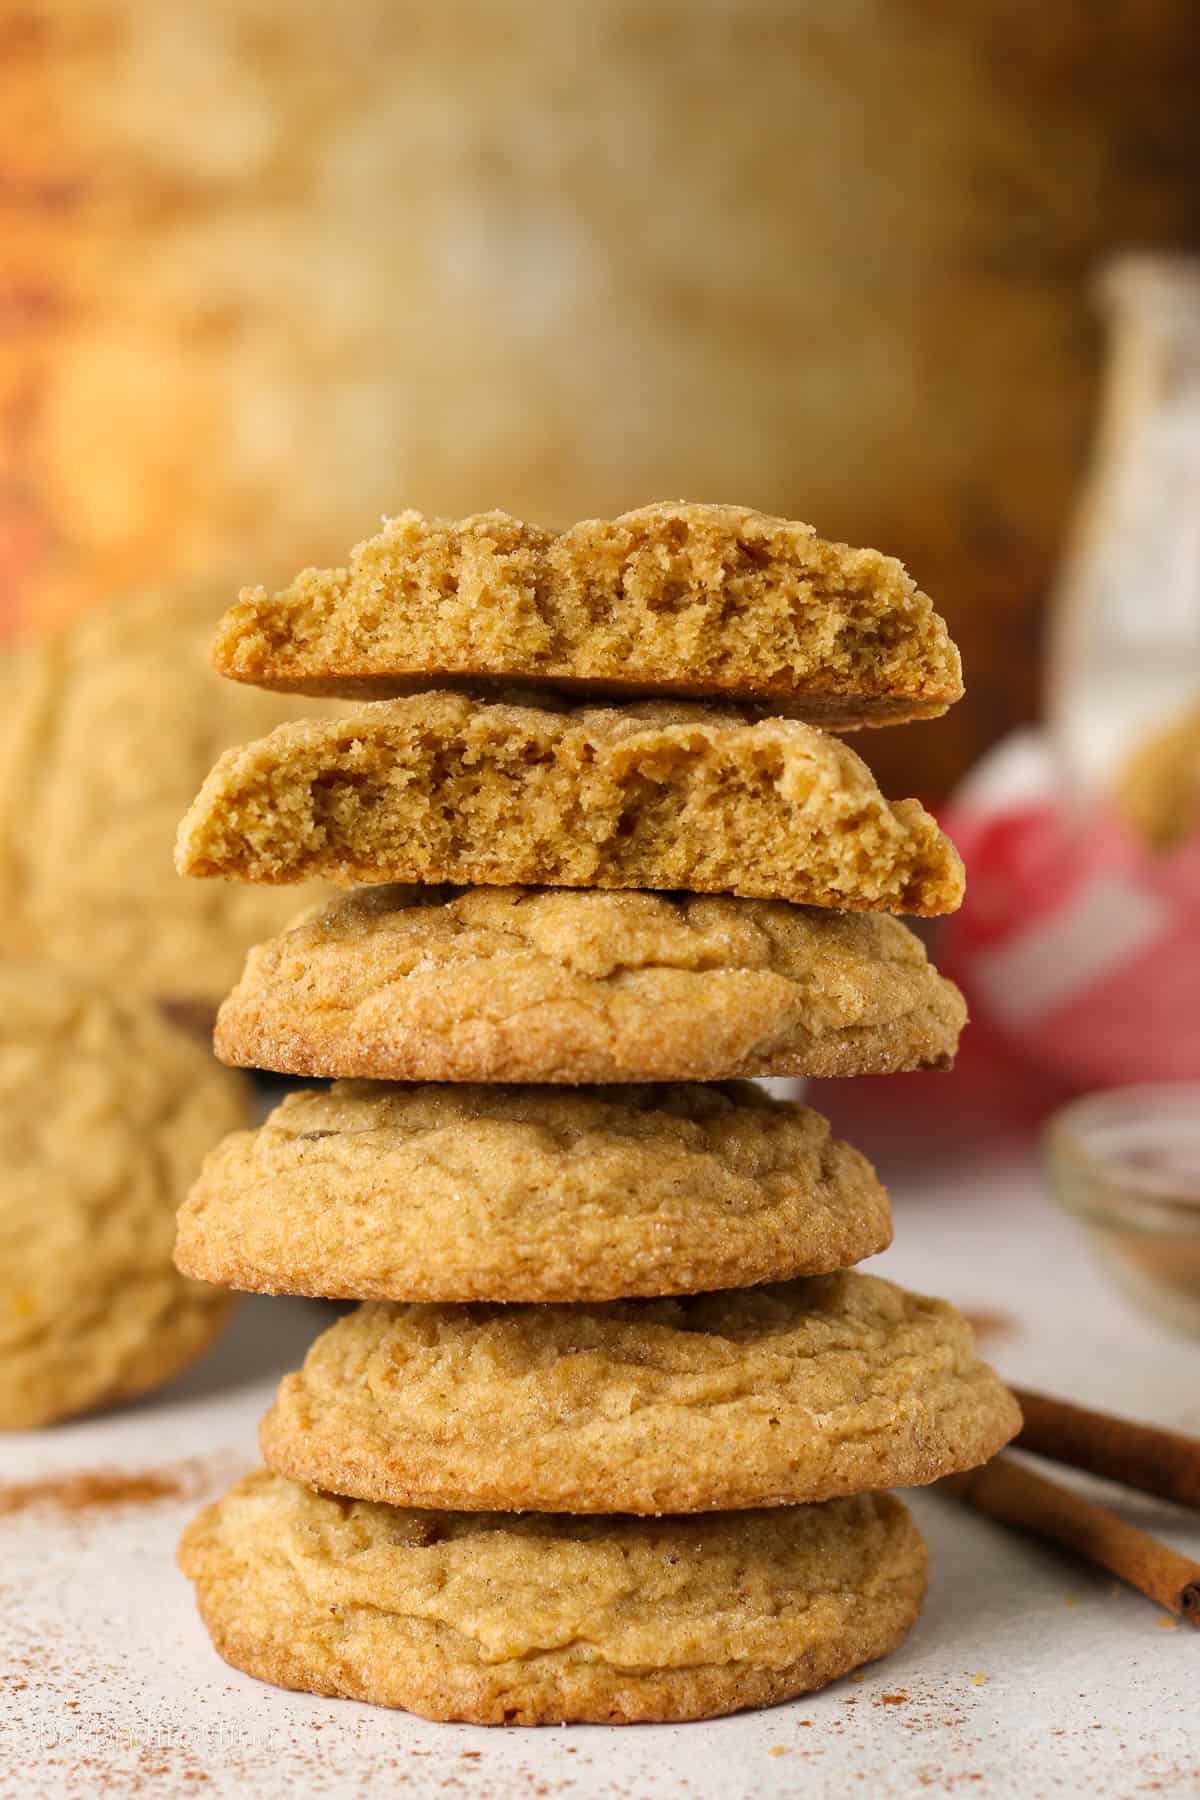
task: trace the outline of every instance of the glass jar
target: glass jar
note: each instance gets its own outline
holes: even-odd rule
[[[1200,258],[1138,255],[1120,258],[1106,269],[1099,286],[1110,334],[1109,370],[1093,467],[1051,614],[1049,715],[1059,757],[1075,797],[1087,800],[1112,791],[1130,755],[1200,697]]]
[[[1092,1243],[1121,1286],[1141,1307],[1171,1327],[1200,1335],[1200,1082],[1176,1082],[1102,1092],[1072,1103],[1055,1115],[1047,1129],[1046,1150],[1051,1188],[1059,1203],[1086,1222]]]

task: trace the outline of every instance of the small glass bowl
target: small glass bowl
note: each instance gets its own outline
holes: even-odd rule
[[[1045,1137],[1051,1189],[1060,1203],[1087,1223],[1095,1247],[1124,1290],[1145,1310],[1170,1327],[1200,1335],[1200,1082],[1179,1082],[1117,1089],[1092,1095],[1066,1106],[1051,1119]]]

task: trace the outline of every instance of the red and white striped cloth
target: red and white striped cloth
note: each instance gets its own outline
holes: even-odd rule
[[[955,796],[942,821],[961,849],[968,871],[967,900],[939,939],[937,961],[967,992],[973,1014],[1033,1063],[1082,1088],[1200,1077],[1200,835],[1171,853],[1151,853],[1107,810],[1085,812],[1064,803],[1050,752],[1042,736],[1025,732],[994,751]]]

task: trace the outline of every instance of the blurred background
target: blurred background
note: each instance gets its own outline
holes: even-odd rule
[[[1185,249],[1200,240],[1200,35],[1190,0],[841,0],[586,0],[425,0],[0,0],[0,594],[10,627],[39,630],[150,582],[284,580],[306,561],[336,562],[387,513],[409,506],[452,515],[497,506],[553,526],[668,496],[731,500],[810,520],[822,533],[898,553],[947,617],[964,653],[969,698],[937,724],[858,739],[891,788],[939,800],[989,745],[1040,710],[1042,620],[1095,422],[1103,348],[1088,282],[1111,249]]]

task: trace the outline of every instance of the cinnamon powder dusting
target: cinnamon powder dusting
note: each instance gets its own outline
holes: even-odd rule
[[[1010,1315],[997,1309],[960,1309],[964,1318],[971,1327],[977,1341],[1013,1336],[1018,1329],[1016,1320]]]
[[[84,1514],[121,1506],[150,1506],[167,1500],[192,1498],[212,1487],[215,1472],[212,1463],[197,1459],[188,1459],[172,1466],[140,1471],[105,1470],[78,1470],[27,1482],[0,1485],[0,1518],[44,1508],[67,1514]]]

